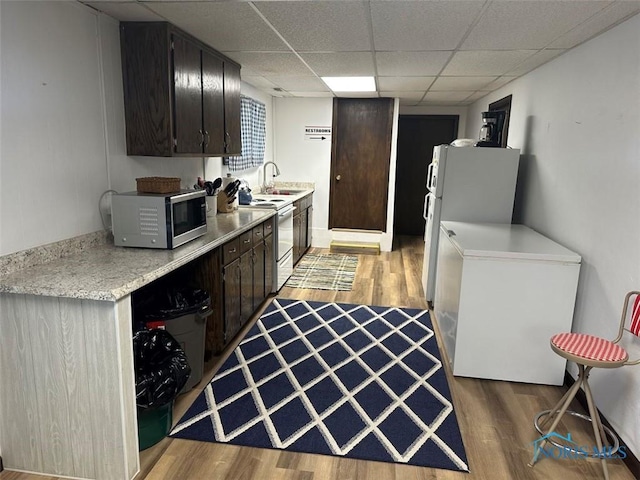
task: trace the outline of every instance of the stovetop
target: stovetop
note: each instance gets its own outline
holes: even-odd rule
[[[283,196],[273,195],[260,194],[253,198],[253,199],[249,205],[239,205],[239,208],[272,208],[278,210],[292,204],[294,199],[290,198],[281,198]]]

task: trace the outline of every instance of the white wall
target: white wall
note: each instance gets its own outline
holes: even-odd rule
[[[508,144],[522,151],[514,221],[527,225],[582,255],[582,263],[573,330],[615,338],[623,298],[626,292],[640,287],[640,135],[640,16],[635,16],[617,27],[574,49],[475,103],[469,110],[467,137],[479,130],[482,112],[491,102],[513,93]],[[640,366],[607,371],[593,371],[591,381],[597,405],[636,454],[640,454]],[[576,370],[572,364],[569,370],[575,374]]]
[[[96,204],[100,195],[108,187],[105,159],[105,147],[100,67],[96,37],[98,20],[90,9],[74,4],[18,2],[1,2],[1,26],[0,31],[2,143],[0,153],[0,194],[2,201],[0,243],[0,255],[30,247],[98,230],[102,227]]]
[[[315,189],[313,203],[313,246],[328,246],[331,239],[328,227],[328,215],[330,179],[331,145],[331,137],[324,140],[305,140],[304,126],[331,126],[333,98],[274,98],[275,112],[274,116],[275,144],[275,160],[282,174],[276,180],[296,182],[315,182]]]

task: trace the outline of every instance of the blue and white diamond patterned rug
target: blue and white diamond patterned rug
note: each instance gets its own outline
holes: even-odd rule
[[[231,355],[170,434],[172,437],[349,457],[362,459],[468,471],[466,456],[428,312],[414,309],[275,299]]]

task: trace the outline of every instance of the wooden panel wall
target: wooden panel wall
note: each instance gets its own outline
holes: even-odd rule
[[[133,478],[139,468],[135,404],[130,310],[128,297],[118,303],[21,295],[0,294],[0,427],[0,440],[5,468],[84,478],[112,480]]]

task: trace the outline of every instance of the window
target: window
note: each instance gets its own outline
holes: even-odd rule
[[[266,108],[263,103],[246,96],[241,96],[241,139],[242,147],[240,156],[230,157],[228,163],[230,171],[238,171],[262,165],[264,161],[266,132]]]

